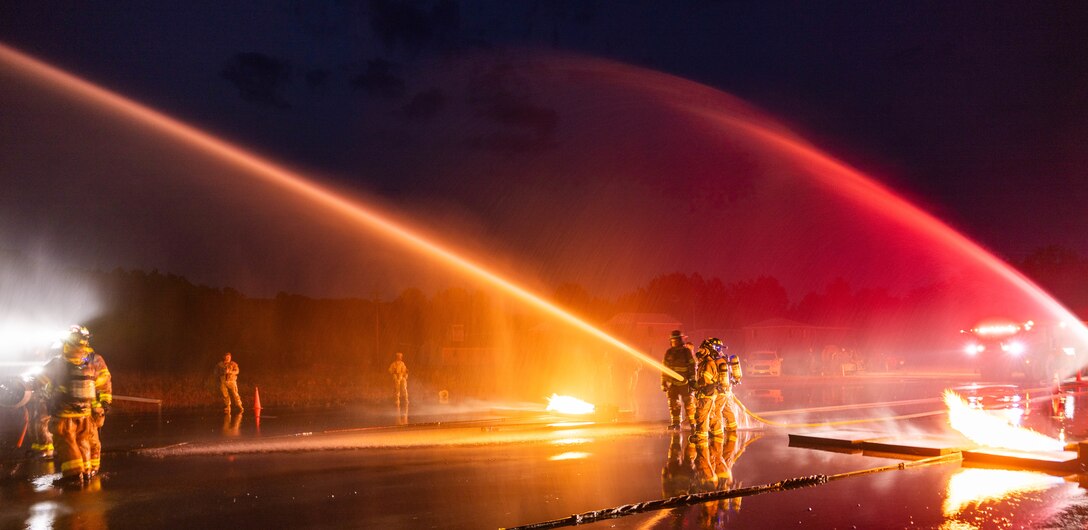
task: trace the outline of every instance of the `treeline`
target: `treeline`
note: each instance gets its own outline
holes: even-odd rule
[[[346,299],[318,299],[283,293],[273,298],[251,298],[231,288],[215,288],[194,284],[178,275],[118,269],[110,272],[78,272],[105,294],[107,311],[90,323],[97,345],[110,353],[111,362],[121,368],[162,373],[206,371],[227,350],[248,363],[249,370],[288,370],[316,366],[381,372],[391,360],[394,351],[403,351],[423,370],[441,370],[441,349],[450,345],[469,348],[516,344],[520,337],[530,336],[544,319],[485,292],[451,288],[430,295],[410,288],[392,300]],[[622,312],[667,313],[691,328],[737,328],[771,318],[788,318],[812,324],[873,330],[873,336],[887,342],[917,340],[912,331],[920,326],[958,327],[944,311],[954,290],[947,284],[934,284],[897,297],[882,289],[853,289],[846,280],[838,279],[792,304],[784,287],[772,276],[728,283],[696,274],[665,274],[630,292],[611,300],[595,296],[582,285],[559,285],[552,299],[599,327]],[[1065,248],[1047,246],[1016,265],[1074,310],[1088,309],[1088,261]]]

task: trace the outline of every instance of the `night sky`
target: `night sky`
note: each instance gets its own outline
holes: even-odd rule
[[[710,237],[652,220],[636,226],[591,211],[659,207],[696,219],[716,219],[707,209],[744,212],[763,208],[744,202],[766,190],[752,183],[770,163],[741,155],[735,139],[688,126],[658,106],[648,87],[708,87],[740,100],[829,154],[873,177],[1007,260],[1017,260],[1046,245],[1063,245],[1088,257],[1088,4],[1080,2],[874,2],[574,1],[539,2],[367,1],[182,2],[166,7],[156,2],[67,2],[7,0],[0,5],[0,42],[336,187],[371,198],[436,233],[468,235],[457,244],[491,256],[527,276],[551,284],[569,279],[620,292],[659,272],[698,272],[731,280],[771,272],[799,290],[812,275],[780,266],[811,249],[782,251],[771,265],[726,254],[734,269],[704,266],[705,247],[719,243]],[[193,255],[224,254],[239,245],[218,230],[173,230],[169,236],[142,236],[125,221],[187,215],[216,218],[207,198],[164,200],[160,181],[154,213],[127,204],[148,202],[138,196],[115,206],[79,205],[79,200],[106,202],[145,180],[67,175],[50,150],[81,138],[80,156],[111,151],[98,136],[124,138],[134,153],[188,165],[185,153],[158,154],[134,132],[119,133],[108,117],[66,108],[61,96],[45,96],[26,112],[14,111],[38,89],[0,89],[0,173],[10,193],[0,204],[2,246],[63,255],[64,232],[81,232],[85,240],[109,230],[137,234],[108,259],[95,257],[94,265],[159,268],[209,282],[238,284],[255,290],[299,289],[325,295],[376,291],[351,279],[323,284],[312,279],[361,275],[389,249],[367,242],[370,253],[335,269],[309,270],[274,286],[215,274],[214,270],[252,268],[241,255],[201,263]],[[546,262],[571,263],[596,243],[567,244],[581,225],[621,239],[637,234],[651,242],[580,270]],[[239,252],[276,262],[276,241],[308,239],[305,232],[255,236],[244,227],[286,226],[277,215],[307,217],[288,208],[240,221],[239,237],[257,245]],[[287,247],[284,254],[342,255],[345,242],[324,240],[313,247]],[[641,259],[660,241],[677,242],[684,260]],[[94,213],[78,226],[50,225],[58,210]],[[647,263],[638,273],[609,285],[617,263]],[[614,68],[619,82],[599,91],[590,74]],[[281,203],[250,194],[227,209]],[[772,221],[744,224],[722,222],[733,231],[762,231]],[[868,282],[867,275],[840,269],[818,273]],[[721,244],[751,255],[755,243],[724,239]],[[286,258],[270,275],[281,278],[299,265]],[[807,199],[795,197],[777,209],[795,212]],[[612,173],[630,175],[638,184],[627,188]],[[630,146],[646,158],[626,165]],[[842,212],[828,227],[859,218]],[[727,186],[712,168],[729,166]],[[53,136],[75,119],[70,136]],[[548,218],[567,217],[550,231]]]

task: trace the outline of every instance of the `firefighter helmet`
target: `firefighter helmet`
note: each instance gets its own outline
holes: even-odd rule
[[[89,330],[84,326],[74,324],[69,327],[68,334],[64,341],[66,344],[79,345],[89,345],[89,341],[91,337]]]
[[[721,340],[717,338],[706,338],[702,343],[700,347],[702,349],[719,354],[722,352],[724,346]]]
[[[86,354],[92,351],[89,344],[90,332],[86,327],[77,325],[70,326],[68,335],[62,340],[62,352],[64,357],[75,364],[82,362]]]

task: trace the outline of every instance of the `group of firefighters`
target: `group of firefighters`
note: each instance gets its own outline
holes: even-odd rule
[[[112,403],[112,380],[105,361],[90,345],[91,334],[86,327],[74,325],[62,342],[61,355],[48,362],[34,381],[34,441],[30,449],[43,458],[51,458],[60,469],[62,483],[76,485],[92,479],[100,470],[101,444],[99,433]],[[706,338],[696,349],[679,330],[674,330],[662,364],[682,377],[680,381],[663,372],[661,387],[666,394],[671,420],[669,430],[679,431],[685,415],[691,431],[689,443],[706,446],[712,440],[718,443],[737,430],[737,420],[732,408],[732,386],[739,383],[742,375],[738,356],[725,354],[726,347],[719,338]],[[225,409],[228,414],[233,403],[241,413],[242,407],[236,391],[237,366],[227,353],[217,367]],[[398,410],[407,413],[407,369],[401,353],[387,371],[394,377]]]
[[[31,449],[42,458],[51,458],[61,472],[60,485],[79,485],[91,479],[99,473],[102,447],[99,434],[113,400],[111,375],[104,359],[90,345],[91,333],[84,327],[76,325],[71,327],[61,345],[61,354],[48,362],[34,380],[34,401],[31,406],[33,414],[34,438]]]
[[[666,393],[671,422],[668,429],[680,431],[681,421],[685,415],[691,430],[689,442],[699,445],[707,445],[711,439],[723,441],[726,432],[734,433],[737,429],[737,418],[731,406],[733,401],[732,386],[740,383],[742,375],[739,359],[736,355],[726,355],[724,343],[718,338],[706,338],[696,349],[692,343],[686,342],[681,330],[673,330],[670,337],[670,348],[666,351],[663,361],[664,366],[677,373],[683,380],[678,380],[668,373],[662,373],[661,389]]]

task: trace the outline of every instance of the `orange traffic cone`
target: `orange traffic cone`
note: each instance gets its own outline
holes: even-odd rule
[[[255,386],[254,409],[255,413],[260,411],[262,407],[261,406],[259,395],[259,391],[258,387]]]

